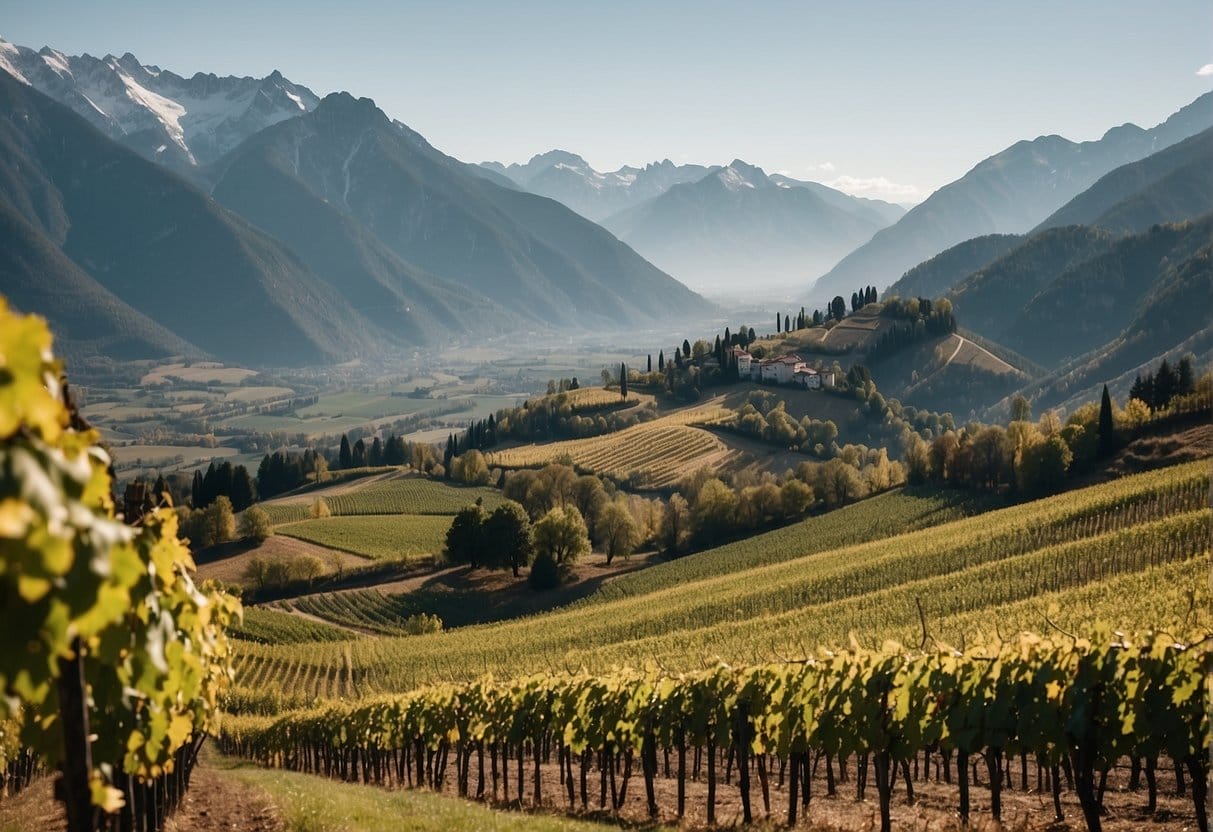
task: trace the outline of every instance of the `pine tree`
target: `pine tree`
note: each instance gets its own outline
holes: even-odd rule
[[[1106,455],[1115,450],[1117,443],[1115,431],[1112,405],[1110,394],[1106,383],[1102,392],[1098,425],[1098,432],[1099,450],[1102,455]]]
[[[1178,378],[1167,360],[1163,359],[1154,378],[1154,391],[1155,407],[1159,409],[1167,407],[1175,393],[1178,385]]]
[[[1195,391],[1195,383],[1191,355],[1185,355],[1179,360],[1176,370],[1176,395],[1189,395]]]
[[[241,465],[235,467],[233,473],[230,497],[234,511],[239,512],[244,510],[253,504],[255,497],[253,483],[245,466]]]
[[[341,439],[339,453],[338,467],[342,469],[347,469],[352,467],[352,454],[350,444],[347,435],[343,434]]]
[[[373,441],[368,454],[368,463],[373,467],[377,467],[383,465],[383,446],[379,437],[377,435]]]

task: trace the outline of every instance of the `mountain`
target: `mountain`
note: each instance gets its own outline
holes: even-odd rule
[[[0,248],[0,287],[11,306],[22,311],[38,311],[52,318],[56,340],[56,351],[72,358],[103,355],[116,360],[158,358],[178,354],[200,355],[203,351],[179,338],[114,295],[81,269],[27,221],[8,202],[0,201],[0,238],[5,242]]]
[[[617,326],[681,315],[710,313],[713,307],[597,226],[553,200],[500,186],[430,147],[418,134],[391,120],[370,101],[343,93],[328,95],[314,111],[270,127],[251,138],[206,172],[218,198],[249,214],[254,222],[269,223],[277,210],[278,234],[297,221],[292,207],[302,194],[309,203],[299,203],[299,212],[318,212],[317,199],[350,218],[411,267],[415,278],[425,273],[459,284],[476,295],[486,296],[504,312],[546,325]]]
[[[42,250],[40,257],[14,257],[0,289],[26,299],[20,302],[74,334],[80,325],[78,311],[57,306],[52,284],[75,285],[74,297],[116,297],[122,304],[109,319],[129,308],[210,354],[228,361],[277,366],[325,363],[373,354],[382,348],[383,334],[275,240],[253,228],[181,178],[112,141],[78,115],[4,72],[0,72],[0,204],[27,226],[19,231],[26,251]],[[149,332],[142,339],[164,341],[163,331]],[[79,272],[87,273],[104,292],[82,280]],[[148,343],[150,350],[171,347],[170,343]],[[31,293],[35,281],[42,294]],[[48,247],[62,253],[52,257]]]
[[[1098,141],[1076,143],[1055,135],[1022,141],[979,163],[960,179],[939,189],[895,224],[875,234],[871,240],[851,253],[817,281],[809,295],[817,306],[838,294],[846,296],[857,286],[873,283],[879,288],[888,285],[912,267],[964,240],[993,233],[1022,233],[1028,231],[1110,171],[1164,149],[1213,126],[1213,93],[1206,93],[1149,131],[1131,124],[1111,129]]]
[[[1086,226],[1068,226],[1042,232],[1031,237],[957,285],[949,295],[959,320],[968,328],[985,337],[1001,343],[1003,334],[1018,312],[1026,307],[1036,295],[1055,281],[1069,268],[1109,249],[1118,237],[1111,232]]]
[[[1004,326],[999,338],[1005,345],[1047,366],[1056,366],[1066,360],[1103,347],[1117,337],[1155,296],[1162,294],[1177,272],[1190,268],[1199,249],[1208,247],[1213,237],[1213,222],[1207,216],[1203,221],[1153,226],[1144,232],[1117,241],[1105,251],[1069,266],[1047,286],[1033,295],[1020,312]],[[1162,330],[1180,331],[1185,310],[1169,305],[1159,310],[1166,317]],[[1176,297],[1179,306],[1187,306],[1195,297]],[[1205,327],[1210,325],[1207,305],[1204,309]],[[1039,337],[1042,332],[1050,333],[1048,338]],[[1205,274],[1213,279],[1206,267]]]
[[[529,192],[557,200],[586,218],[599,222],[612,215],[663,193],[674,185],[699,180],[713,169],[698,165],[677,165],[667,159],[641,168],[626,166],[615,171],[597,172],[582,157],[566,151],[555,150],[535,156],[525,164],[504,165],[494,162],[482,162],[482,168],[503,176]]]
[[[262,79],[198,73],[187,79],[155,66],[143,65],[130,52],[119,57],[69,56],[45,46],[38,51],[0,40],[0,69],[74,110],[109,137],[170,168],[188,173],[197,166],[210,163],[265,127],[315,109],[320,99],[305,87],[291,82],[276,71]]]
[[[905,215],[907,209],[902,206],[875,199],[853,196],[813,181],[798,180],[782,174],[772,174],[768,177],[776,184],[782,187],[798,187],[808,189],[835,207],[868,219],[882,226],[892,225]]]
[[[1157,223],[1174,222],[1199,216],[1213,210],[1213,127],[1139,161],[1121,167],[1107,174],[1040,224],[1041,229],[1074,224],[1096,225],[1119,231],[1142,231]]]
[[[1168,241],[1176,244],[1167,257],[1152,263],[1147,275],[1126,273],[1138,303],[1121,309],[1131,320],[1113,340],[1067,363],[1063,368],[1023,389],[1038,409],[1054,407],[1071,408],[1098,398],[1102,384],[1107,383],[1114,396],[1124,400],[1136,374],[1152,371],[1165,356],[1174,364],[1183,354],[1195,354],[1197,366],[1206,366],[1213,358],[1213,327],[1208,316],[1213,304],[1213,218],[1206,216],[1198,221],[1146,232],[1137,243],[1125,243],[1144,248],[1152,241],[1164,247]]]
[[[786,285],[802,282],[864,241],[884,225],[877,212],[856,204],[840,207],[836,198],[825,198],[814,188],[776,183],[758,167],[736,160],[695,182],[675,185],[659,196],[605,220],[604,225],[661,268],[692,285],[720,290],[743,285],[747,291],[762,285]]]
[[[970,275],[986,266],[1022,242],[1025,237],[1011,234],[990,234],[967,240],[948,249],[909,270],[885,291],[884,295],[906,298],[921,297],[933,298],[945,295]]]

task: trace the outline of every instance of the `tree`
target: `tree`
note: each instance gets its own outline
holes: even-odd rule
[[[309,517],[313,519],[319,519],[326,518],[331,516],[331,511],[327,503],[323,498],[318,497],[313,500],[309,507]]]
[[[253,504],[255,497],[253,482],[249,475],[247,468],[243,465],[238,465],[233,469],[230,496],[234,512],[239,512],[243,511]]]
[[[639,527],[626,505],[619,499],[605,506],[599,519],[599,534],[603,543],[608,566],[616,556],[628,557],[640,543],[641,535]]]
[[[689,358],[691,355],[691,346],[688,339],[684,339],[682,346],[682,354],[684,358]]]
[[[822,497],[827,506],[835,507],[859,498],[863,491],[863,482],[856,468],[835,457],[819,466],[817,472],[817,480],[815,489]]]
[[[992,491],[997,489],[998,485],[1009,477],[1012,470],[1010,448],[1005,430],[999,426],[990,426],[982,430],[974,437],[970,450],[971,471],[970,475],[974,483],[979,489]]]
[[[479,485],[487,485],[491,479],[491,474],[484,456],[479,450],[471,449],[452,461],[452,474],[455,479],[466,484]]]
[[[493,511],[483,523],[483,536],[486,546],[484,564],[490,568],[501,569],[510,568],[514,576],[519,577],[520,569],[530,563],[533,552],[532,527],[525,509],[518,502],[507,500]]]
[[[781,330],[782,324],[782,316],[778,313],[776,315],[776,329],[777,333],[781,333],[782,329]]]
[[[593,541],[599,541],[597,525],[599,515],[610,499],[607,494],[600,479],[596,476],[587,474],[577,478],[572,487],[571,501],[577,508],[586,523],[588,534]]]
[[[685,544],[690,532],[690,516],[688,503],[680,493],[674,493],[664,505],[658,533],[659,540],[666,554],[673,554],[680,550]]]
[[[384,465],[384,449],[380,439],[377,435],[373,441],[368,453],[368,464],[373,467],[378,467]]]
[[[242,537],[253,541],[259,545],[273,535],[273,527],[268,513],[260,507],[254,506],[245,510],[241,516],[240,529]]]
[[[1102,391],[1097,431],[1099,452],[1101,456],[1109,454],[1115,450],[1118,444],[1115,430],[1113,410],[1110,394],[1106,383]]]
[[[1017,472],[1017,480],[1020,488],[1030,493],[1045,494],[1053,493],[1061,489],[1073,459],[1073,452],[1060,435],[1054,435],[1046,440],[1035,443],[1023,450]]]
[[[861,305],[858,293],[853,292],[851,300],[852,311],[857,311]]]
[[[1189,395],[1195,391],[1195,382],[1193,368],[1193,360],[1191,355],[1184,355],[1179,361],[1176,368],[1176,389],[1175,391],[1177,395]]]
[[[782,511],[785,518],[792,518],[797,517],[804,513],[813,502],[814,496],[812,488],[798,479],[794,478],[789,478],[780,489],[780,499]]]
[[[665,372],[665,367],[664,350],[659,351],[658,368],[658,372]]]
[[[711,478],[704,482],[696,494],[691,513],[691,518],[695,536],[702,542],[710,542],[731,532],[734,526],[738,502],[736,494],[719,479]]]
[[[352,467],[352,454],[350,444],[347,435],[343,434],[340,442],[338,467],[342,469],[347,469]]]
[[[620,386],[621,398],[626,399],[628,394],[628,381],[626,364],[621,363],[620,370]]]
[[[590,542],[583,518],[574,506],[568,504],[562,508],[553,508],[534,525],[533,532],[534,545],[537,557],[548,556],[559,566],[574,563],[580,557],[590,552]]]
[[[1031,418],[1031,405],[1028,399],[1021,394],[1016,394],[1013,398],[1011,404],[1011,421],[1029,421]]]
[[[753,343],[756,339],[756,335],[755,331],[752,327],[747,330],[747,345]]]
[[[246,565],[242,576],[244,580],[253,585],[257,590],[261,590],[265,587],[269,569],[269,564],[264,558],[257,556],[250,558]]]
[[[196,508],[202,508],[201,504],[203,491],[203,478],[200,470],[194,469],[191,487],[191,505]],[[268,461],[268,454],[266,458]]]
[[[653,370],[651,354],[647,354],[647,368],[646,373],[652,373]]]
[[[218,495],[205,510],[204,523],[210,546],[230,541],[235,537],[236,525],[231,500],[225,495]]]
[[[830,310],[834,319],[842,321],[846,314],[846,303],[841,295],[834,297],[830,305]]]
[[[484,538],[484,511],[478,503],[461,509],[455,516],[446,536],[443,554],[448,563],[467,564],[474,568],[480,565]]]
[[[1154,378],[1154,402],[1150,403],[1154,409],[1162,409],[1166,408],[1177,391],[1179,379],[1167,360],[1163,359]]]
[[[360,438],[354,444],[352,450],[352,463],[353,467],[358,468],[366,467],[368,463],[367,450],[364,440]]]
[[[528,583],[532,589],[540,591],[554,588],[560,584],[560,569],[554,558],[549,554],[545,552],[539,554],[532,565],[528,578]]]

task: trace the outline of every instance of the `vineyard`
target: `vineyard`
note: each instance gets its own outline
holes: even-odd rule
[[[683,477],[701,468],[718,469],[737,456],[710,432],[663,418],[602,436],[526,446],[489,453],[489,465],[507,468],[537,467],[556,461],[569,462],[579,470],[632,482],[639,488],[663,488],[673,486]]]
[[[353,630],[382,635],[407,635],[412,628],[406,621],[421,612],[412,608],[408,594],[390,595],[376,589],[368,589],[346,592],[321,593],[304,596],[280,603],[281,607],[333,622]]]
[[[350,631],[299,616],[259,606],[245,608],[242,622],[228,627],[228,635],[246,641],[267,644],[297,644],[313,642],[347,640],[355,636]]]
[[[998,626],[1004,632],[1042,628],[1051,604],[1059,606],[1055,618],[1080,627],[1099,617],[1129,627],[1209,624],[1208,583],[1199,577],[1209,550],[1208,469],[1202,462],[1140,475],[887,538],[821,551],[807,538],[801,556],[762,566],[670,584],[651,592],[586,603],[529,619],[459,629],[437,636],[368,640],[349,645],[311,645],[305,652],[289,647],[250,645],[242,650],[237,682],[243,685],[279,685],[286,691],[297,673],[329,679],[347,696],[406,689],[433,682],[468,680],[488,671],[506,677],[566,666],[601,672],[658,661],[675,670],[690,670],[717,658],[732,662],[768,660],[805,652],[806,645],[845,644],[853,631],[867,642],[905,638],[919,627],[919,604],[936,636],[956,639]],[[888,512],[900,511],[898,502],[883,503]]]
[[[420,561],[440,553],[443,547],[446,533],[451,523],[451,516],[397,514],[340,516],[292,523],[277,528],[277,533],[315,543],[327,547],[378,560]]]
[[[376,480],[359,487],[353,487],[336,494],[325,495],[323,499],[332,514],[337,516],[397,514],[426,515],[453,515],[479,498],[490,511],[502,502],[500,492],[492,488],[462,487],[417,477],[397,477]],[[315,497],[306,494],[260,504],[269,514],[274,524],[292,523],[308,519],[310,506]]]
[[[643,783],[631,792],[651,820],[686,817],[688,787],[701,794],[705,821],[714,825],[720,787],[736,785],[745,824],[760,815],[792,825],[811,812],[814,774],[823,760],[829,796],[853,770],[856,800],[875,791],[883,832],[890,830],[893,793],[900,786],[913,804],[916,783],[946,781],[962,824],[974,816],[974,792],[981,787],[992,820],[1002,822],[1002,795],[1016,788],[1049,794],[1057,821],[1076,809],[1090,830],[1101,830],[1108,772],[1125,757],[1146,777],[1149,811],[1158,803],[1158,766],[1169,759],[1181,784],[1186,772],[1199,828],[1206,831],[1209,725],[1202,682],[1213,669],[1213,654],[1206,639],[1192,645],[1160,633],[1133,639],[1098,628],[1090,638],[1025,634],[957,649],[940,645],[907,649],[897,644],[814,653],[798,661],[735,667],[722,664],[694,672],[545,673],[498,684],[489,678],[457,685],[440,685],[361,704],[332,705],[276,717],[226,717],[220,742],[226,750],[272,766],[381,785],[442,789],[448,779],[459,796],[508,801],[535,806],[566,804],[569,810],[622,812],[633,775]],[[672,801],[658,805],[658,781],[675,781]]]

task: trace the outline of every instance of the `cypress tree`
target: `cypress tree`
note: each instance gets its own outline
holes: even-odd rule
[[[658,368],[659,372],[664,372],[665,368],[664,352],[659,350]]]
[[[684,359],[689,360],[691,356],[691,346],[688,339],[684,339],[682,346],[682,353]]]
[[[784,321],[784,331],[787,332],[791,331],[790,322],[790,316],[785,314]]]
[[[752,327],[748,329],[747,336],[747,345],[753,343],[756,339],[756,333]]]
[[[352,455],[349,441],[347,435],[343,434],[341,439],[339,451],[339,468],[346,469],[352,467]]]
[[[252,505],[255,499],[253,483],[245,466],[241,465],[234,467],[230,495],[233,511],[240,512]]]
[[[195,468],[191,486],[191,503],[194,508],[201,507],[203,480],[201,472]],[[268,461],[268,454],[265,459]]]
[[[776,328],[777,334],[781,332],[781,324],[782,320],[780,315],[777,312],[776,319]]]
[[[1105,383],[1102,390],[1098,427],[1099,448],[1101,455],[1106,455],[1115,450],[1117,442],[1115,432],[1112,404],[1108,388]]]
[[[626,364],[621,363],[620,370],[620,390],[622,398],[626,399],[628,394],[628,384]]]
[[[1177,365],[1176,372],[1177,379],[1176,384],[1176,394],[1181,395],[1187,395],[1195,392],[1195,386],[1192,362],[1192,357],[1189,355],[1184,355],[1179,361]]]
[[[646,373],[652,373],[652,361],[651,354],[648,354],[647,359],[647,366]]]

